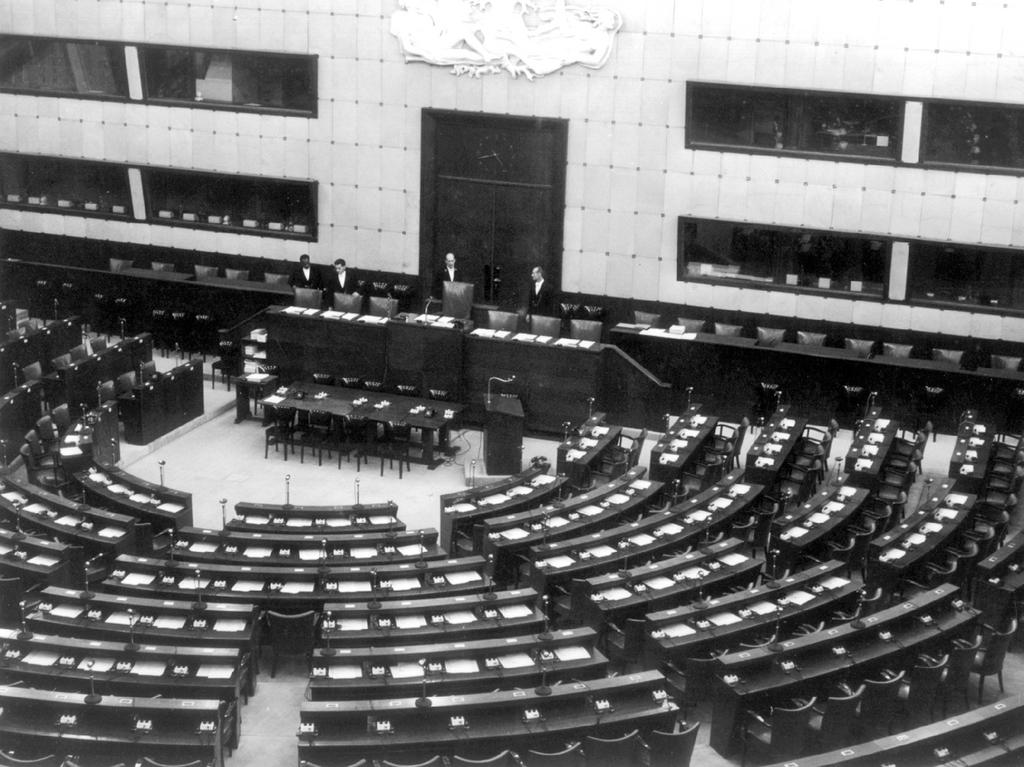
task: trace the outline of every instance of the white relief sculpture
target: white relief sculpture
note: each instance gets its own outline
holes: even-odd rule
[[[452,67],[453,74],[477,76],[505,72],[530,79],[554,72],[565,66],[576,64],[597,69],[606,63],[612,51],[615,36],[623,21],[614,10],[567,5],[565,0],[399,0],[399,8],[391,17],[391,33],[399,40],[407,62],[417,61]]]

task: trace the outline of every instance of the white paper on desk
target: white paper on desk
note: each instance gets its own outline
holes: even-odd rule
[[[569,449],[566,453],[566,460],[571,462],[582,459],[586,457],[586,451],[577,449]]]
[[[791,604],[802,605],[814,599],[814,595],[805,591],[797,590],[790,593],[786,596],[786,601]]]
[[[957,515],[956,511],[952,509],[941,508],[936,511],[936,518],[943,520],[951,520],[956,519]]]
[[[59,653],[41,650],[37,650],[26,654],[20,661],[31,665],[46,666],[52,666],[57,662],[60,656]]]
[[[341,618],[336,621],[336,629],[342,631],[360,631],[368,629],[368,621],[364,618]]]
[[[414,629],[421,628],[427,625],[426,619],[420,615],[400,615],[395,617],[396,626],[400,629]]]
[[[882,418],[878,418],[875,422],[875,430],[883,430],[887,428],[890,424],[890,419]]]
[[[710,622],[716,626],[726,626],[743,621],[741,617],[731,612],[723,612],[706,617]]]
[[[528,606],[520,604],[514,604],[500,607],[499,606],[498,610],[502,617],[506,619],[516,619],[531,616],[531,611]]]
[[[969,498],[965,495],[961,494],[954,494],[950,493],[945,497],[944,502],[949,504],[951,506],[959,506],[965,504]]]
[[[850,583],[850,581],[837,576],[830,576],[818,582],[822,588],[829,590],[834,590],[843,587]]]
[[[359,318],[359,314],[355,312],[347,312],[342,315],[342,319],[349,321],[355,320]]]
[[[762,600],[748,606],[749,609],[756,614],[761,616],[771,614],[777,612],[778,608],[774,603],[768,601]]]
[[[684,528],[681,526],[674,522],[669,522],[657,528],[655,532],[661,535],[673,536],[682,532]]]
[[[262,591],[264,587],[264,581],[246,580],[237,580],[231,587],[231,591],[250,592]]]
[[[942,525],[936,522],[929,521],[922,524],[922,528],[924,532],[929,534],[934,533],[940,532],[944,529]]]
[[[299,561],[311,561],[319,559],[322,550],[318,548],[299,548]]]
[[[0,554],[6,554],[12,552],[12,547],[0,542]]]
[[[332,679],[357,679],[362,677],[362,669],[360,665],[346,664],[332,664],[328,669],[328,677]]]
[[[476,510],[476,506],[471,503],[462,502],[457,504],[449,508],[454,512],[468,512]]]
[[[686,522],[702,522],[708,519],[712,516],[709,511],[697,509],[686,516]]]
[[[537,343],[548,344],[553,340],[553,336],[543,335],[538,335],[535,340]]]
[[[284,401],[285,397],[278,395],[267,395],[263,400],[266,404],[276,405]]]
[[[132,502],[147,504],[154,500],[152,496],[141,493],[133,493],[129,496],[129,500],[134,501]]]
[[[117,538],[123,536],[126,531],[117,527],[110,526],[102,528],[98,531],[98,535],[103,538]]]
[[[653,536],[645,533],[639,533],[627,539],[635,546],[640,547],[648,545],[652,543],[656,540]]]
[[[115,658],[85,658],[78,664],[78,669],[83,671],[88,670],[97,673],[104,673],[108,671],[114,666]],[[89,661],[92,661],[91,666]]]
[[[384,316],[364,315],[358,317],[357,321],[362,322],[368,324],[382,324],[386,322],[388,318]]]
[[[841,511],[845,508],[845,504],[837,501],[830,501],[822,507],[823,512],[830,514]]]
[[[127,494],[131,491],[127,488],[122,485],[114,483],[116,484],[111,484],[106,488],[111,492],[117,494]]]
[[[66,526],[76,526],[82,519],[81,517],[71,514],[67,514],[56,519],[55,523]]]
[[[648,480],[641,479],[637,479],[630,483],[630,487],[638,491],[644,491],[650,488],[652,483]]]
[[[482,328],[476,328],[469,334],[475,336],[488,338],[493,337],[494,333],[494,329]]]
[[[799,538],[807,534],[808,530],[801,526],[793,526],[782,533],[780,537],[787,539],[794,539]]]
[[[292,594],[299,593],[310,593],[314,591],[314,585],[312,582],[304,581],[288,581],[290,582],[285,582],[281,590],[282,593]]]
[[[763,445],[763,452],[770,456],[775,456],[781,453],[782,447],[781,445],[772,443],[768,443]]]
[[[885,439],[885,435],[881,433],[877,432],[872,432],[867,435],[867,443],[869,444],[864,446],[866,447],[871,446],[882,443]]]
[[[81,455],[83,454],[82,450],[76,446],[62,446],[59,451],[62,457],[71,457]]]
[[[546,523],[549,528],[556,528],[567,525],[569,522],[568,520],[562,517],[558,516],[548,518]]]
[[[205,588],[210,584],[211,580],[210,578],[197,578],[193,576],[187,576],[178,581],[178,587],[184,589],[197,590]]]
[[[772,458],[762,456],[755,459],[755,466],[759,468],[764,468],[771,467],[774,462]]]
[[[849,498],[856,494],[856,488],[848,486],[843,486],[836,492],[836,496],[839,500],[844,501]]]
[[[537,337],[536,335],[527,333],[517,333],[512,340],[521,341],[534,341]]]
[[[338,592],[341,593],[367,592],[371,591],[371,584],[367,581],[345,580],[338,581]]]
[[[620,586],[597,592],[595,592],[594,596],[607,601],[618,601],[629,598],[634,595],[627,589]]]
[[[500,531],[499,536],[507,540],[518,540],[526,537],[530,534],[521,528],[517,527],[513,527]]]
[[[529,483],[535,487],[540,487],[551,483],[555,481],[556,477],[552,475],[542,474],[534,477]]]
[[[678,638],[695,634],[696,630],[684,623],[677,623],[676,624],[666,625],[662,629],[667,637],[674,638]]]
[[[879,449],[877,445],[869,444],[863,446],[861,453],[866,456],[877,456]]]
[[[889,561],[901,559],[906,555],[906,550],[899,548],[891,548],[880,554],[879,559],[883,561]]]
[[[920,545],[926,542],[927,538],[926,536],[920,533],[912,533],[905,539],[912,545]]]
[[[582,348],[588,349],[593,347],[595,345],[595,341],[584,340],[580,340],[578,345]]]
[[[189,546],[189,550],[196,553],[211,553],[216,551],[218,547],[217,544],[204,541],[196,541]]]
[[[216,679],[229,679],[233,673],[233,667],[229,665],[217,664],[201,664],[195,673],[197,677]]]
[[[176,513],[180,512],[184,510],[184,506],[178,504],[166,502],[158,505],[157,508],[158,510],[170,513]]]
[[[166,669],[166,664],[158,661],[137,661],[129,673],[142,676],[159,676],[163,675]]]
[[[133,572],[134,573],[129,573],[122,579],[122,585],[134,586],[137,585],[147,585],[152,583],[155,579],[155,574],[151,573]]]
[[[713,511],[728,508],[732,503],[733,499],[726,497],[717,497],[709,502],[708,507]]]
[[[424,676],[424,668],[416,662],[403,662],[397,663],[390,666],[391,677],[395,679],[411,678],[415,678]]]
[[[349,556],[354,559],[366,559],[371,558],[377,555],[377,552],[375,548],[367,547],[351,547],[349,550]]]
[[[418,578],[412,577],[400,578],[396,577],[391,579],[391,589],[396,592],[414,590],[420,588],[422,585]]]
[[[462,585],[481,580],[481,576],[478,572],[469,570],[445,573],[445,579],[452,585]]]
[[[270,374],[266,373],[260,373],[251,373],[245,376],[246,380],[249,382],[258,383],[266,380],[270,378]]]
[[[659,463],[664,465],[677,462],[681,457],[677,455],[672,453],[664,453],[659,456]]]
[[[601,507],[593,504],[588,504],[575,510],[580,514],[590,517],[602,514],[605,510]]]
[[[870,470],[873,464],[872,460],[864,459],[858,459],[855,464],[855,469],[858,471],[865,471]]]
[[[1,497],[13,504],[21,504],[27,502],[27,498],[16,492],[7,492],[0,494]]]
[[[595,558],[601,558],[610,556],[616,553],[616,549],[605,544],[598,544],[600,545],[584,550]],[[560,560],[564,560],[564,564],[559,564],[555,566],[564,566],[573,562],[569,557],[564,557]]]
[[[503,669],[511,669],[532,666],[534,662],[528,654],[524,653],[515,653],[499,657],[499,662]]]
[[[44,567],[48,567],[56,564],[60,561],[58,558],[42,554],[39,554],[32,557],[28,558],[27,563]]]
[[[572,661],[585,660],[591,657],[587,649],[583,646],[562,646],[564,647],[555,648],[554,652],[559,661],[568,662]]]
[[[84,612],[84,608],[76,605],[68,604],[63,604],[55,606],[50,612],[50,615],[70,619],[74,619],[79,617]]]
[[[478,503],[488,505],[498,505],[506,502],[511,499],[505,494],[494,494],[478,500]]]
[[[417,542],[409,544],[398,546],[397,551],[404,556],[410,557],[412,556],[416,556],[422,553],[426,553],[426,548],[422,546]]]
[[[472,659],[464,658],[462,659],[450,659],[444,661],[444,666],[446,673],[453,674],[468,674],[480,672],[479,666],[477,661]]]
[[[541,564],[543,562],[548,568],[557,569],[567,567],[572,565],[576,562],[573,558],[566,555],[557,555],[545,560],[538,561],[537,564]]]
[[[679,577],[686,580],[696,580],[701,578],[701,569],[698,567],[690,567],[684,570],[678,571]]]
[[[156,628],[167,630],[178,630],[184,628],[186,621],[185,616],[163,615],[155,618],[152,625]],[[217,630],[222,630],[219,625],[223,621],[218,621],[216,625]]]
[[[522,495],[528,495],[533,492],[533,488],[521,485],[510,488],[505,494],[510,497],[514,497]]]
[[[348,527],[352,526],[352,522],[350,519],[343,517],[329,517],[324,520],[326,527]],[[371,524],[374,524],[371,519]]]
[[[631,498],[629,496],[622,493],[615,493],[609,496],[605,499],[610,503],[618,505],[628,502]]]
[[[269,524],[269,517],[253,516],[243,516],[242,520],[248,524],[263,525]]]
[[[130,622],[130,617],[127,612],[111,612],[105,619],[105,622],[110,624],[127,626]]]
[[[584,437],[578,440],[578,446],[585,449],[590,449],[596,447],[598,443],[597,439]]]
[[[812,524],[822,524],[829,521],[830,517],[827,513],[817,512],[808,517],[808,521]]]
[[[293,314],[302,314],[304,310],[303,307],[295,306],[288,306],[282,310],[282,313]]]
[[[655,577],[644,581],[648,588],[658,590],[668,588],[674,585],[674,581],[667,577],[663,576],[657,576]]]
[[[494,337],[502,339],[506,339],[510,337],[511,333],[510,331],[502,330],[496,330],[494,333]]]
[[[737,552],[729,552],[719,557],[718,560],[724,565],[732,567],[747,561],[747,557]]]
[[[749,484],[738,483],[731,486],[727,491],[729,496],[735,498],[748,493],[751,489]]]
[[[268,547],[254,547],[245,548],[243,555],[248,558],[265,558],[271,556],[272,552],[272,548]]]
[[[475,615],[470,611],[452,611],[444,614],[444,619],[447,624],[458,625],[475,622],[476,618]]]

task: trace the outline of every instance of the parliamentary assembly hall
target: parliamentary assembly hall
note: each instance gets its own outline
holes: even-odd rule
[[[1024,763],[1024,176],[1024,2],[987,0],[0,0],[0,767],[1018,767]]]

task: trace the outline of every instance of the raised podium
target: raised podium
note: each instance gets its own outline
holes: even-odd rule
[[[486,472],[488,476],[514,474],[522,471],[522,452],[524,413],[521,401],[516,397],[497,396],[487,402],[484,427],[484,451]]]

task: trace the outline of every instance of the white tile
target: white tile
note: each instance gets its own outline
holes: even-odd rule
[[[862,194],[862,209],[859,229],[863,231],[882,234],[887,233],[891,217],[892,195],[886,191],[869,189]]]
[[[635,220],[632,211],[627,212],[618,210],[614,210],[609,216],[609,234],[607,246],[611,254],[631,256],[635,254],[635,243],[634,232]]]
[[[648,213],[641,213],[635,217],[635,251],[639,259],[648,260],[657,260],[661,258],[666,258],[675,261],[675,238],[676,218],[662,218],[660,214]],[[666,229],[670,234],[666,236]]]
[[[898,192],[892,196],[892,215],[889,225],[889,231],[898,236],[914,237],[919,235],[923,202],[923,197],[918,193],[908,193]]]
[[[981,231],[983,204],[979,198],[969,198],[957,196],[952,202],[952,213],[950,219],[950,229],[949,237],[955,241],[971,243],[978,243],[981,238]]]
[[[583,211],[582,247],[584,251],[599,252],[603,253],[607,251],[609,218],[605,210],[592,210],[588,209]]]
[[[855,324],[876,327],[882,325],[882,304],[877,302],[858,300],[851,301],[852,307],[852,322]]]
[[[937,308],[918,306],[912,306],[910,312],[910,329],[922,332],[939,332],[941,311]]]
[[[698,42],[699,48],[698,71],[697,76],[703,80],[724,80],[728,75],[728,65],[729,43],[723,38],[712,38],[706,37]]]
[[[952,201],[949,197],[927,194],[923,199],[921,222],[921,236],[930,239],[947,240],[950,236],[950,218],[952,214]]]
[[[597,251],[589,251],[585,250],[582,255],[581,264],[581,272],[579,282],[579,288],[581,292],[589,293],[604,294],[607,288],[606,279],[607,260],[603,250]]]
[[[1003,324],[1000,315],[975,313],[970,315],[969,331],[969,335],[975,338],[986,339],[998,339],[1001,333]],[[963,333],[962,327],[959,333]]]
[[[611,151],[611,164],[619,168],[627,168],[633,171],[638,167],[640,129],[633,122],[625,123],[617,122],[612,126]]]
[[[757,76],[758,49],[759,43],[752,40],[734,40],[729,44],[726,63],[726,79],[730,82],[751,82],[756,80]]]
[[[634,261],[631,257],[613,254],[604,259],[606,267],[605,276],[605,287],[601,292],[611,296],[624,297],[630,297],[633,287],[633,271]]]
[[[804,226],[820,229],[826,229],[832,224],[833,198],[833,191],[831,187],[818,186],[811,184],[805,187],[803,221]]]
[[[1012,232],[1015,207],[1011,201],[997,200],[990,200],[984,204],[982,215],[982,223],[980,239],[987,244],[1002,246],[1011,245],[1013,238]]]
[[[909,329],[911,322],[911,307],[904,303],[886,302],[882,304],[882,323],[884,327],[898,329]]]
[[[833,206],[832,225],[836,229],[846,231],[856,231],[860,225],[860,213],[863,194],[860,188],[840,188],[835,191]]]
[[[793,41],[787,46],[785,72],[787,87],[813,87],[814,81],[815,48],[812,43]]]

